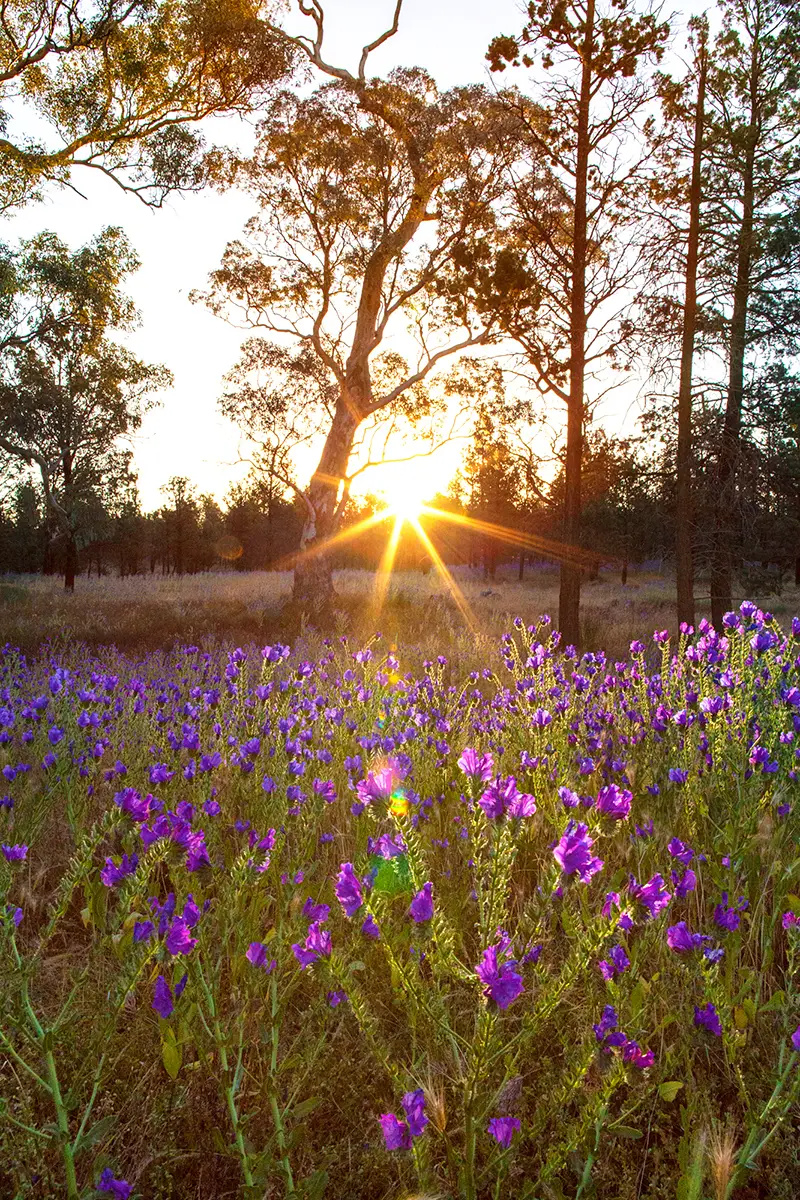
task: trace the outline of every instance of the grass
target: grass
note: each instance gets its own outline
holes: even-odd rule
[[[176,641],[185,643],[221,640],[242,644],[290,635],[281,611],[292,590],[289,572],[217,572],[179,577],[154,576],[79,578],[74,595],[66,595],[57,578],[37,576],[6,577],[0,585],[0,627],[3,639],[30,652],[47,640],[62,646],[76,641],[92,647],[112,644],[124,650],[167,649]],[[472,615],[472,629],[437,573],[398,572],[390,580],[381,614],[374,607],[376,580],[373,572],[351,569],[336,572],[335,581],[339,599],[339,630],[366,641],[377,626],[397,646],[414,653],[415,663],[443,652],[465,665],[482,659],[517,615],[532,624],[542,612],[558,613],[558,581],[556,569],[530,569],[524,582],[517,581],[515,568],[501,568],[495,581],[485,582],[480,572],[462,566],[452,572]],[[583,585],[582,626],[585,649],[605,649],[610,656],[620,658],[643,629],[675,625],[674,582],[668,575],[632,574],[625,588],[610,574]],[[800,609],[800,594],[792,588],[779,597],[764,598],[781,621]],[[707,604],[698,603],[698,616],[708,615]]]

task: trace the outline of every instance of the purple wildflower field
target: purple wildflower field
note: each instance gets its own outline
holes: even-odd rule
[[[800,672],[800,619],[787,630],[746,602],[723,623],[633,643],[624,662],[562,646],[547,617],[533,627],[517,621],[486,668],[457,678],[444,656],[412,674],[379,636],[364,648],[339,639],[236,649],[186,647],[136,658],[109,650],[25,656],[6,646],[0,668],[0,1195],[19,1197],[401,1197],[652,1198],[793,1197],[799,1175],[800,1011],[796,971],[800,948]]]

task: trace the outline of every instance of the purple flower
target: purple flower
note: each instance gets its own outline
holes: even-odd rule
[[[384,1139],[387,1151],[411,1149],[411,1135],[406,1123],[399,1120],[394,1114],[386,1113],[379,1117]]]
[[[615,820],[625,819],[629,814],[633,797],[631,791],[626,789],[620,789],[617,785],[612,783],[600,789],[595,806],[598,812]]]
[[[597,1042],[603,1042],[612,1031],[616,1030],[618,1022],[618,1017],[615,1008],[610,1005],[605,1005],[599,1023],[593,1025],[593,1029]]]
[[[127,1181],[115,1178],[110,1168],[106,1167],[101,1174],[96,1186],[97,1191],[108,1196],[113,1197],[113,1200],[128,1200],[132,1191],[132,1186]]]
[[[722,1029],[719,1017],[715,1006],[709,1002],[703,1007],[694,1006],[694,1024],[699,1027],[703,1027],[713,1034],[718,1037],[722,1037]]]
[[[488,782],[492,777],[494,766],[493,755],[489,752],[480,755],[475,749],[467,748],[463,752],[459,759],[457,764],[468,777],[478,779],[482,782]]]
[[[799,1025],[791,1036],[791,1043],[795,1051],[800,1052],[800,1027]]]
[[[536,804],[535,799],[532,795],[517,792],[512,798],[508,806],[507,812],[510,817],[517,819],[527,818],[533,816],[536,812]]]
[[[689,770],[678,768],[669,768],[668,775],[669,780],[680,785],[685,784],[688,778]]]
[[[515,777],[502,778],[498,776],[492,784],[487,788],[479,799],[478,803],[488,818],[497,820],[503,816],[508,806],[518,794]]]
[[[356,787],[356,793],[359,800],[364,804],[369,804],[376,800],[387,800],[391,797],[395,782],[398,778],[392,767],[388,766],[374,773],[370,771],[366,779],[359,782]]]
[[[604,979],[609,980],[613,979],[615,974],[624,972],[630,965],[630,961],[625,951],[622,946],[617,945],[612,947],[607,960],[601,960],[598,964],[600,972]]]
[[[371,912],[367,914],[361,926],[361,932],[366,936],[374,940],[380,940],[380,929]]]
[[[336,990],[334,991],[329,991],[326,996],[328,1003],[331,1008],[335,1008],[347,998],[345,992],[341,990]]]
[[[134,922],[133,937],[134,942],[143,942],[148,940],[154,932],[154,926],[152,921],[147,920]]]
[[[518,1118],[510,1117],[497,1117],[489,1120],[487,1131],[495,1140],[499,1145],[505,1149],[510,1147],[514,1133],[521,1128],[521,1123]]]
[[[628,888],[631,893],[648,911],[650,919],[657,917],[668,905],[672,897],[666,889],[661,874],[657,873],[646,884],[638,885],[632,877]]]
[[[498,1007],[504,1010],[521,995],[524,989],[522,977],[515,969],[516,961],[499,962],[499,954],[503,954],[502,943],[488,947],[483,953],[481,962],[475,966],[475,972],[484,985],[483,996],[494,1001]]]
[[[684,920],[667,929],[667,943],[670,949],[677,953],[689,953],[702,947],[703,942],[710,940],[709,935],[693,934]]]
[[[622,1056],[624,1061],[638,1068],[643,1070],[652,1066],[654,1062],[654,1054],[652,1050],[643,1051],[635,1040],[626,1040],[622,1048]]]
[[[680,878],[675,870],[671,872],[672,881],[675,888],[675,895],[677,899],[683,899],[690,893],[696,889],[697,879],[695,872],[689,867]]]
[[[174,1009],[173,999],[171,990],[163,975],[159,975],[156,981],[152,1003],[151,1007],[157,1012],[160,1017],[166,1020],[172,1013]]]
[[[368,848],[370,853],[374,853],[379,855],[387,861],[405,852],[407,848],[402,835],[398,833],[397,835],[383,834],[376,840],[368,839]]]
[[[419,1089],[404,1094],[401,1103],[407,1118],[408,1128],[412,1138],[420,1136],[424,1131],[429,1121],[424,1111],[425,1105],[425,1098],[423,1089]]]
[[[729,932],[735,932],[739,927],[741,922],[739,914],[749,907],[748,901],[744,897],[740,897],[738,904],[734,907],[728,907],[728,895],[725,891],[722,895],[722,902],[715,907],[714,914],[715,924],[720,928]]]
[[[170,781],[174,776],[175,772],[169,770],[168,765],[161,763],[157,763],[150,768],[149,775],[150,784],[155,785],[165,783]]]
[[[585,883],[597,872],[603,868],[603,861],[591,855],[593,839],[588,836],[588,827],[584,824],[576,824],[570,820],[560,840],[553,850],[554,857],[565,875],[577,874],[580,880]]]
[[[324,923],[328,920],[330,912],[330,906],[323,904],[316,904],[312,898],[308,897],[303,905],[302,914],[309,922],[315,922]]]
[[[667,848],[671,856],[675,858],[685,866],[688,866],[694,856],[694,850],[677,838],[673,837],[668,844]]]
[[[334,891],[346,916],[353,917],[363,905],[363,894],[361,884],[351,863],[343,863],[334,887]]]
[[[246,952],[246,957],[251,964],[256,967],[264,970],[268,974],[274,969],[277,964],[275,959],[267,961],[267,949],[265,945],[257,942],[253,942],[249,946]]]
[[[426,882],[421,890],[414,895],[409,908],[409,914],[416,924],[427,922],[433,918],[434,908],[432,897],[432,882]]]
[[[166,935],[164,944],[169,954],[176,956],[180,954],[188,954],[197,943],[197,939],[191,936],[190,928],[183,916],[174,918]]]
[[[309,927],[304,945],[298,943],[292,944],[292,950],[302,970],[314,963],[321,957],[330,957],[332,946],[330,933],[321,929],[319,922],[314,922]]]
[[[118,867],[110,856],[105,859],[106,866],[100,871],[100,877],[103,885],[110,888],[117,885],[128,876],[134,873],[138,865],[139,860],[137,854],[133,853],[132,855],[123,854]]]
[[[782,927],[787,930],[793,927],[800,926],[800,918],[791,911],[788,911],[782,915]]]
[[[0,850],[7,862],[14,862],[23,861],[27,858],[28,846],[24,844],[14,844],[16,845],[1,844]]]

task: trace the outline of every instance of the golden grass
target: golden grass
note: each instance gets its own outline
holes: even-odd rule
[[[228,572],[178,577],[147,576],[78,579],[74,595],[66,595],[56,577],[7,576],[0,580],[0,639],[30,650],[46,642],[82,642],[92,646],[114,644],[127,650],[164,648],[176,640],[201,643],[211,638],[250,643],[292,636],[282,611],[292,589],[290,572]],[[497,580],[485,582],[480,573],[461,566],[452,573],[472,618],[472,631],[443,580],[436,573],[400,572],[393,574],[382,598],[375,572],[353,569],[335,572],[339,613],[336,631],[363,640],[379,629],[390,642],[426,658],[442,654],[464,661],[482,662],[516,615],[530,625],[545,611],[556,617],[558,606],[558,579],[556,570],[535,570],[521,583],[511,568],[498,572]],[[627,656],[630,640],[647,637],[654,628],[675,627],[674,582],[667,576],[633,574],[624,588],[610,573],[583,586],[582,630],[585,649],[603,648],[614,657]],[[761,599],[783,622],[800,609],[800,594],[793,588],[779,597]],[[699,616],[708,606],[699,604]]]

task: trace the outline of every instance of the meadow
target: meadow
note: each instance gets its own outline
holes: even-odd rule
[[[57,576],[5,575],[0,583],[0,637],[29,652],[46,642],[65,647],[75,642],[95,647],[112,644],[127,651],[170,648],[175,642],[225,641],[236,644],[294,638],[298,630],[286,622],[284,604],[291,594],[292,573],[273,571],[236,572],[232,570],[186,575],[80,577],[74,594],[65,593]],[[385,596],[379,612],[376,600],[383,589],[373,570],[345,569],[335,572],[340,633],[365,641],[378,629],[413,658],[415,667],[440,653],[467,670],[483,666],[516,615],[530,625],[542,613],[558,611],[558,569],[540,564],[518,581],[516,566],[499,567],[496,580],[484,581],[481,571],[457,565],[451,573],[468,606],[470,625],[438,573],[396,569],[385,584]],[[586,649],[602,649],[617,659],[627,653],[630,642],[650,628],[675,625],[674,580],[669,574],[632,570],[627,586],[620,586],[618,573],[603,571],[598,580],[584,582],[582,598],[582,640]],[[788,588],[780,595],[754,596],[784,623],[800,610],[800,590]],[[698,615],[710,616],[710,607],[699,598]]]
[[[800,723],[800,622],[745,602],[720,628],[669,634],[669,591],[655,578],[626,593],[609,582],[587,588],[587,621],[596,621],[595,647],[578,656],[533,609],[551,608],[555,583],[463,582],[477,626],[466,633],[433,579],[417,577],[392,584],[377,638],[356,636],[370,604],[356,578],[341,574],[345,631],[325,639],[306,630],[289,645],[257,635],[283,581],[266,577],[80,583],[75,598],[61,598],[48,581],[5,584],[0,710],[0,1196],[50,1198],[324,1197],[341,1200],[420,1196],[542,1200],[792,1200],[800,1177],[800,995],[800,811],[796,802]],[[199,620],[203,593],[262,622],[236,645]],[[52,641],[36,648],[23,634],[35,620]],[[150,605],[149,638],[131,636]]]

